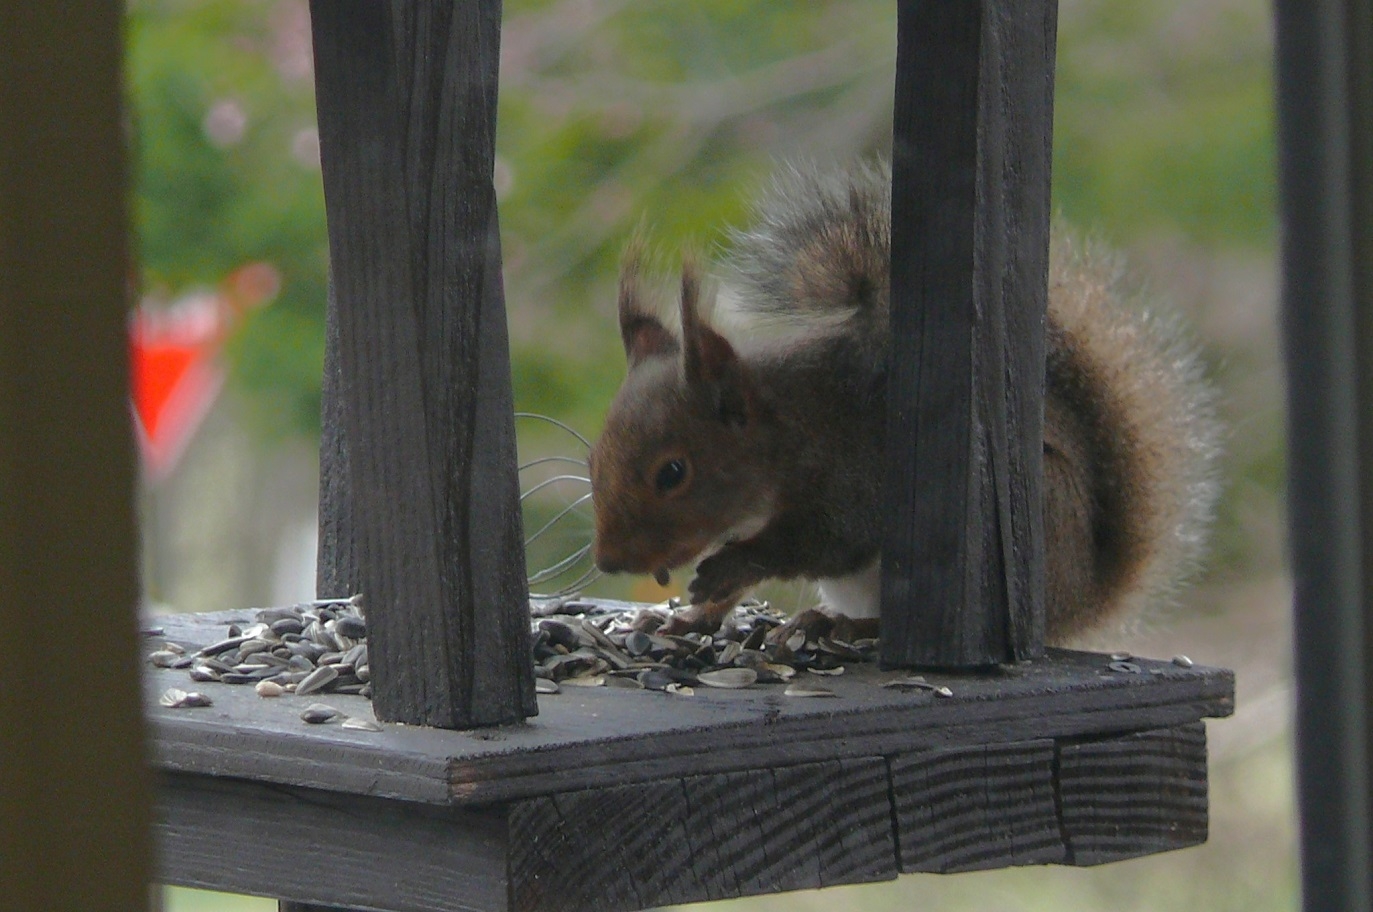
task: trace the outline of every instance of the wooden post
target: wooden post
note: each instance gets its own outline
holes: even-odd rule
[[[1282,196],[1283,320],[1288,381],[1289,526],[1294,589],[1297,755],[1305,910],[1353,910],[1373,907],[1373,768],[1373,531],[1373,5],[1365,0],[1337,0],[1321,3],[1281,0],[1276,4],[1280,162]]]
[[[1053,75],[1056,27],[1056,0],[967,0],[958,3],[903,0],[900,4],[893,160],[892,309],[893,349],[888,382],[888,508],[883,549],[882,662],[898,666],[973,667],[1037,657],[1044,647],[1043,534],[1040,497]]]
[[[368,621],[375,713],[383,720],[456,728],[508,723],[536,713],[528,635],[528,614],[497,218],[492,180],[501,3],[486,1],[456,4],[312,2],[318,112],[331,253],[332,288],[322,455],[321,580],[324,595],[362,593]]]
[[[118,912],[148,908],[151,864],[150,800],[137,645],[138,566],[134,492],[136,468],[129,400],[128,315],[131,263],[127,229],[126,124],[121,115],[122,4],[47,2],[0,4],[0,219],[0,655],[0,905],[7,909]]]

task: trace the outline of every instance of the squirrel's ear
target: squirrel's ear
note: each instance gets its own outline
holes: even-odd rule
[[[620,330],[630,370],[650,356],[674,354],[680,350],[680,344],[671,331],[664,326],[660,319],[644,307],[638,281],[640,246],[636,243],[627,251],[621,268],[618,304]]]
[[[722,421],[732,424],[743,425],[748,423],[753,413],[754,398],[747,372],[733,347],[726,338],[701,321],[699,314],[700,281],[696,264],[690,260],[684,265],[682,282],[681,313],[683,336],[683,357],[686,380],[690,388],[708,397],[709,405]]]

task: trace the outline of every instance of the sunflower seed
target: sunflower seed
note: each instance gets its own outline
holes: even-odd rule
[[[183,657],[179,654],[165,649],[152,652],[148,657],[149,660],[154,666],[162,668],[170,668],[177,661]]]
[[[538,677],[535,680],[535,687],[536,693],[543,694],[554,694],[559,693],[560,689],[556,682],[546,678]]]
[[[348,717],[340,724],[343,729],[377,732],[382,731],[382,726],[377,722],[369,719],[356,717]]]
[[[262,697],[277,697],[282,695],[285,691],[284,686],[274,681],[268,680],[264,680],[255,685],[255,690],[258,695]]]
[[[367,627],[365,622],[362,618],[349,615],[345,615],[338,618],[335,622],[334,633],[355,640],[359,640],[365,638],[367,634]]]
[[[646,634],[635,629],[627,635],[624,642],[625,649],[631,656],[638,657],[647,654],[652,646],[652,639]]]
[[[835,697],[836,695],[834,691],[802,681],[795,681],[788,685],[784,692],[785,696],[798,697]]]
[[[237,635],[230,635],[228,638],[204,647],[200,650],[199,655],[203,657],[210,656],[215,656],[236,649],[249,638]]]
[[[637,680],[645,689],[662,691],[677,683],[676,679],[661,669],[648,669],[637,675]]]
[[[711,687],[726,689],[739,689],[751,686],[758,681],[758,672],[752,668],[738,667],[729,667],[710,671],[701,672],[698,676],[699,682]]]
[[[297,684],[296,691],[297,695],[305,695],[322,690],[338,678],[339,673],[336,667],[327,665],[322,665],[309,674]]]
[[[279,636],[284,636],[290,634],[300,635],[305,627],[300,618],[292,616],[287,617],[283,617],[271,623],[270,628],[272,632]]]
[[[1172,664],[1184,668],[1190,668],[1194,666],[1194,662],[1186,655],[1178,654],[1171,659]]]
[[[310,724],[323,724],[343,715],[339,710],[324,704],[316,703],[310,705],[300,713],[300,718]]]
[[[160,702],[162,706],[170,708],[192,708],[207,707],[212,705],[212,700],[204,694],[197,692],[189,692],[176,688],[169,688],[161,695]]]

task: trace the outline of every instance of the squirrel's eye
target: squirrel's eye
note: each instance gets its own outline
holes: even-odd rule
[[[658,493],[665,493],[674,489],[681,485],[687,476],[687,465],[685,459],[673,459],[663,464],[659,469],[655,477],[655,485]]]

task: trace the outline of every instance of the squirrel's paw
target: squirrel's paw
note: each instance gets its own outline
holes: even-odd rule
[[[730,601],[731,606],[743,592],[762,581],[764,577],[745,549],[735,545],[728,545],[700,563],[688,588],[692,605]]]
[[[809,642],[823,637],[848,642],[860,639],[878,637],[879,623],[876,618],[851,618],[839,612],[828,612],[818,609],[808,609],[798,614],[783,624],[769,631],[766,640],[773,644],[786,643],[796,632],[803,632]]]
[[[692,605],[678,610],[655,631],[660,634],[678,636],[690,633],[713,634],[717,631],[737,600]]]

